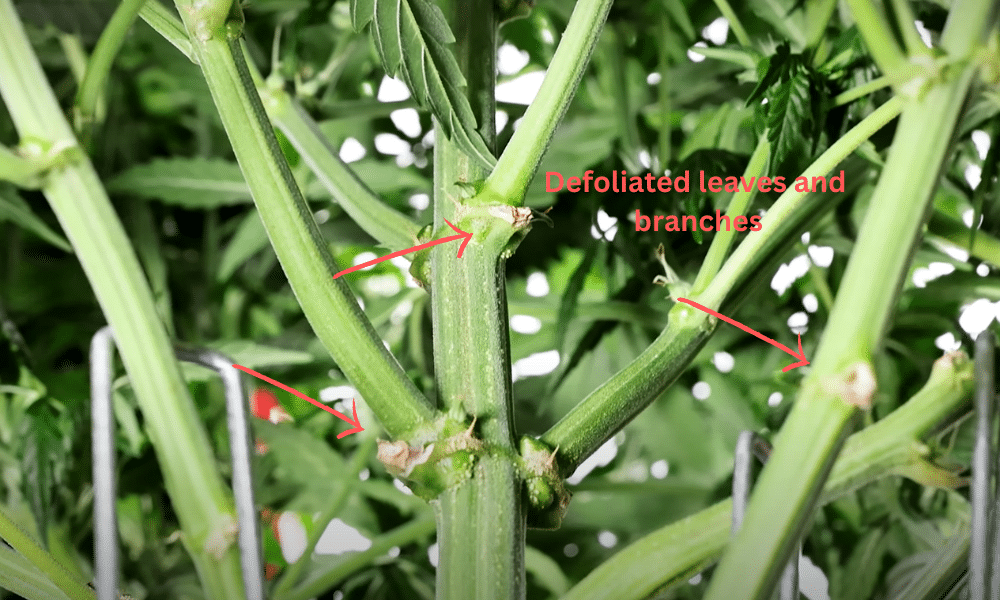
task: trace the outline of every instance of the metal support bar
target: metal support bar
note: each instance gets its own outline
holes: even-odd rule
[[[975,362],[974,367],[976,384],[974,397],[977,420],[972,462],[972,486],[970,492],[972,511],[969,563],[969,598],[976,600],[1000,600],[1000,524],[997,513],[998,508],[995,478],[998,467],[998,453],[994,441],[995,418],[993,406],[996,400],[994,348],[995,344],[994,333],[988,328],[979,335],[975,343]]]
[[[105,326],[94,335],[91,342],[90,372],[91,386],[93,478],[94,498],[94,546],[95,585],[98,600],[119,600],[119,567],[118,526],[116,511],[116,482],[115,427],[112,403],[112,362],[113,340],[110,326]]]
[[[734,536],[741,528],[745,515],[750,493],[753,458],[756,457],[761,463],[765,463],[771,452],[771,445],[753,431],[742,431],[738,439],[734,459],[734,470],[732,490],[733,503],[731,532]],[[799,582],[798,563],[801,556],[801,544],[799,544],[794,555],[784,569],[779,586],[779,599],[784,600],[799,600]]]
[[[112,389],[112,333],[109,325],[94,334],[91,345],[91,370],[94,508],[96,590],[98,600],[119,600],[119,553],[117,537],[114,420],[111,397]],[[233,367],[233,361],[220,353],[205,349],[176,348],[178,360],[198,364],[216,371],[222,379],[225,391],[229,440],[232,459],[233,485],[239,531],[238,540],[246,600],[264,600],[262,555],[251,467],[252,441],[248,426],[248,408],[239,370]]]

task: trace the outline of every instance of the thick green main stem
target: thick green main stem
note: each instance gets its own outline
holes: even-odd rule
[[[442,408],[456,418],[474,417],[477,435],[494,451],[479,457],[469,480],[442,493],[436,502],[439,552],[437,599],[522,599],[525,594],[524,566],[525,524],[521,477],[512,458],[514,451],[508,325],[502,251],[513,230],[496,218],[484,215],[474,221],[463,221],[462,193],[454,182],[471,183],[485,178],[485,174],[437,129],[434,163],[435,187],[435,230],[448,231],[444,218],[474,234],[460,259],[455,245],[439,245],[431,251],[431,282],[435,376]],[[458,0],[443,7],[456,36],[455,54],[468,83],[468,95],[487,146],[494,146],[496,25],[493,0]]]
[[[147,430],[163,471],[165,486],[183,529],[183,537],[209,597],[236,600],[244,596],[237,552],[229,546],[205,547],[212,536],[224,541],[223,531],[235,520],[232,501],[217,470],[206,433],[180,373],[171,344],[156,311],[153,298],[129,240],[92,165],[82,153],[37,60],[10,0],[0,0],[0,26],[4,42],[0,46],[0,91],[22,140],[70,148],[56,167],[46,175],[42,189],[76,253],[110,325],[144,417]]]
[[[779,436],[774,451],[754,491],[743,526],[712,579],[706,600],[719,600],[735,598],[762,599],[770,596],[784,565],[807,525],[812,511],[858,405],[867,406],[876,386],[871,364],[886,331],[950,143],[953,131],[975,71],[973,67],[965,67],[904,110],[882,176],[872,196],[880,201],[868,210],[810,373]],[[953,41],[945,47],[957,60],[968,56],[982,37],[974,37],[982,25],[962,14],[957,21],[975,26],[956,36],[953,13],[944,35]],[[955,11],[975,13],[985,20],[990,2],[957,3]]]
[[[179,1],[178,6],[186,22],[195,57],[200,64],[223,123],[276,253],[307,319],[348,380],[355,386],[389,433],[395,437],[405,437],[417,430],[429,427],[433,414],[432,406],[407,377],[393,355],[387,349],[362,310],[345,280],[332,278],[339,271],[283,156],[261,102],[240,45],[241,18],[238,12],[219,20],[220,7],[210,3],[190,5]]]

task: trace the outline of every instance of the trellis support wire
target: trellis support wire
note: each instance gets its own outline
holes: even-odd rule
[[[115,427],[112,403],[112,368],[113,334],[110,326],[105,326],[94,335],[91,342],[91,374],[95,553],[95,584],[98,600],[118,600],[120,565],[116,503]],[[232,366],[234,361],[214,350],[177,347],[175,351],[179,360],[194,363],[216,371],[223,381],[226,401],[227,423],[232,461],[232,475],[238,527],[238,543],[246,600],[264,600],[262,555],[256,505],[253,490],[251,464],[252,441],[248,426],[248,408],[240,372]]]

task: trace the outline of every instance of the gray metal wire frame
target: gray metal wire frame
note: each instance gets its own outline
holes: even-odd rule
[[[771,452],[771,445],[764,439],[752,431],[742,431],[738,439],[734,457],[734,469],[732,489],[732,498],[733,502],[732,515],[731,534],[735,535],[741,528],[745,515],[750,493],[753,460],[755,456],[761,463],[765,463]],[[799,544],[795,553],[783,571],[779,586],[779,600],[799,600],[799,576],[798,565],[801,554],[801,544]]]
[[[112,365],[113,335],[109,325],[95,333],[91,343],[91,382],[93,461],[95,553],[95,584],[98,600],[119,600],[119,555],[116,507],[115,425],[112,406]],[[198,364],[216,371],[222,379],[225,390],[228,429],[233,473],[232,477],[238,524],[238,542],[246,600],[264,600],[262,555],[256,505],[253,490],[251,464],[252,441],[248,426],[248,409],[240,372],[232,366],[233,362],[220,353],[205,349],[175,348],[179,360]]]
[[[994,440],[995,420],[993,406],[997,397],[995,383],[995,335],[990,327],[978,336],[975,343],[975,386],[974,398],[977,420],[972,462],[972,486],[970,492],[972,512],[969,564],[969,600],[1000,600],[1000,521],[998,517],[997,486],[1000,482],[995,481],[1000,467],[999,456]]]

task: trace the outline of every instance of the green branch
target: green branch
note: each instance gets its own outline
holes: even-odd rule
[[[103,120],[104,108],[98,107],[102,102],[106,83],[114,60],[120,50],[126,36],[140,10],[147,0],[122,0],[104,29],[87,64],[85,73],[77,93],[76,106],[78,113],[77,128],[80,132],[96,121]],[[150,0],[151,3],[159,0]]]
[[[311,563],[314,551],[321,537],[332,520],[339,515],[355,490],[359,474],[364,468],[376,447],[376,437],[366,431],[363,436],[344,472],[336,493],[323,511],[313,522],[313,529],[308,537],[305,549],[300,558],[289,566],[273,590],[272,596],[280,600],[284,598],[298,581],[307,564]]]
[[[880,76],[866,83],[847,90],[834,97],[831,102],[833,107],[841,106],[891,85],[891,83],[886,76]]]
[[[902,83],[895,78],[904,70],[908,61],[905,55],[897,44],[895,35],[881,7],[872,0],[847,0],[859,31],[867,46],[872,58],[883,74],[891,79],[895,84]]]
[[[736,14],[727,0],[713,0],[713,1],[722,14],[727,20],[739,45],[747,48],[751,48],[751,41],[749,35]]]
[[[768,232],[779,226],[799,205],[810,192],[797,191],[790,185],[768,210],[761,221],[762,231],[747,236],[708,286],[702,297],[710,308],[717,308],[735,284],[746,272],[746,267],[768,242]],[[899,115],[904,104],[902,99],[894,97],[874,111],[834,143],[800,175],[811,181],[812,177],[825,176],[872,135]]]
[[[426,515],[374,538],[369,549],[353,553],[345,557],[337,557],[334,565],[325,568],[322,558],[313,562],[313,573],[301,584],[284,597],[277,598],[277,600],[308,600],[321,594],[352,574],[384,556],[393,548],[415,543],[433,534],[436,522],[432,516]]]
[[[181,21],[165,6],[158,0],[148,0],[142,5],[139,15],[142,19],[190,60],[194,61],[193,47]]]
[[[692,294],[698,295],[705,289],[718,272],[735,239],[737,232],[735,226],[723,230],[719,230],[714,237],[691,290]],[[761,136],[742,177],[747,180],[756,182],[758,178],[762,176],[769,162],[770,156],[770,145],[765,131]],[[748,191],[742,188],[734,193],[727,208],[726,216],[732,221],[739,216],[744,216],[757,191],[755,186]]]
[[[818,502],[826,504],[883,477],[906,471],[908,466],[926,463],[922,441],[951,421],[968,406],[973,385],[973,365],[964,354],[957,353],[938,359],[925,386],[908,401],[885,418],[848,439]],[[664,588],[684,581],[714,563],[722,553],[730,537],[732,502],[727,499],[704,510],[654,531],[621,550],[590,573],[564,596],[561,600],[641,600]]]
[[[281,129],[324,186],[357,224],[381,244],[395,251],[414,245],[419,227],[413,220],[387,205],[362,182],[342,160],[312,119],[288,93],[276,86],[271,86],[264,82],[254,66],[247,62],[252,79],[256,82],[263,104],[275,126]],[[155,0],[149,0],[140,15],[162,35],[189,58],[193,58],[190,40],[184,32],[182,24]],[[382,111],[392,103],[378,103],[377,108]],[[411,100],[401,104],[412,104]]]
[[[576,5],[551,62],[539,91],[529,107],[485,184],[485,195],[503,203],[518,205],[522,204],[524,194],[561,120],[573,98],[603,28],[612,0],[580,0]]]
[[[657,398],[684,370],[710,336],[712,327],[705,313],[679,303],[670,312],[668,325],[656,340],[630,364],[599,387],[572,409],[540,439],[558,450],[559,471],[567,474]],[[747,235],[704,292],[691,299],[716,310],[732,291],[790,239],[794,239],[803,221],[833,207],[815,194],[796,192],[791,187],[781,195],[762,220],[762,231]],[[802,175],[807,176],[826,175],[874,133],[898,115],[903,103],[892,99],[855,126],[818,158]]]
[[[339,157],[337,152],[304,109],[283,90],[270,87],[265,83],[259,90],[271,120],[286,136],[323,185],[356,223],[379,243],[394,251],[410,247],[416,244],[419,227],[413,220],[389,206],[370,190]]]
[[[224,126],[273,246],[297,298],[311,326],[345,375],[357,389],[390,434],[397,438],[429,426],[433,415],[433,407],[407,377],[393,355],[387,349],[360,307],[345,280],[332,278],[339,270],[296,183],[267,118],[240,44],[242,15],[234,13],[230,21],[214,22],[219,7],[198,3],[198,9],[178,5],[190,31],[200,32],[191,38],[197,60],[201,66]]]

